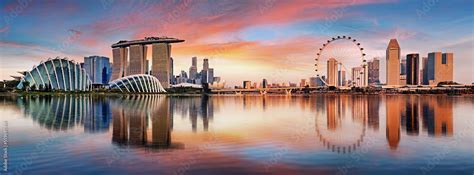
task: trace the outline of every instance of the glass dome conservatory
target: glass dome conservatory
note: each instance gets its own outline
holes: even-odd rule
[[[124,77],[114,80],[111,82],[109,82],[109,88],[112,89],[117,89],[121,91],[121,92],[132,93],[155,93],[166,92],[157,78],[153,76],[145,74],[135,74],[137,75],[132,75]]]
[[[74,91],[91,91],[91,82],[88,75],[82,67],[79,64],[69,60],[66,58],[62,58],[56,57],[55,59],[51,59],[51,58],[44,62],[43,61],[38,65],[33,67],[32,71],[26,71],[20,81],[17,87],[19,89],[24,89],[28,88],[34,90],[51,90]]]

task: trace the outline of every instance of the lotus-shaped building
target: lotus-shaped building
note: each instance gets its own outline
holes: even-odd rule
[[[164,88],[162,86],[160,82],[156,77],[146,74],[135,74],[137,75],[132,75],[120,78],[109,82],[109,88],[112,89],[117,89],[121,91],[121,92],[130,93],[155,93],[166,92]]]
[[[91,91],[91,81],[85,70],[78,64],[66,58],[62,58],[56,57],[55,59],[51,59],[51,58],[44,62],[42,61],[39,65],[32,67],[34,68],[30,71],[23,72],[23,76],[20,81],[17,87],[19,89],[44,90],[50,90],[73,91]]]

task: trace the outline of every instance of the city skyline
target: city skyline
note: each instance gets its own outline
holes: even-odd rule
[[[151,36],[170,36],[187,40],[181,44],[174,45],[171,56],[174,60],[174,75],[178,75],[181,70],[189,71],[189,58],[196,56],[200,58],[208,58],[219,75],[224,78],[229,86],[240,85],[244,79],[259,83],[264,78],[271,82],[287,82],[298,83],[301,78],[309,79],[314,76],[314,56],[318,47],[328,38],[340,35],[349,34],[357,37],[364,46],[367,53],[366,60],[376,57],[380,59],[380,81],[385,83],[385,50],[390,39],[396,38],[401,47],[400,60],[405,59],[407,54],[419,52],[420,58],[425,57],[431,52],[454,53],[454,81],[466,84],[473,83],[472,70],[472,48],[474,40],[473,30],[474,20],[472,16],[473,7],[463,5],[463,1],[428,3],[424,1],[409,3],[405,1],[369,1],[348,1],[334,2],[328,1],[293,3],[286,1],[274,1],[233,3],[228,1],[206,2],[189,1],[169,2],[151,2],[147,1],[133,2],[111,1],[83,2],[54,2],[44,3],[30,2],[26,4],[20,4],[16,1],[5,1],[1,3],[0,15],[6,17],[0,23],[0,43],[1,49],[0,80],[8,79],[19,70],[29,70],[41,60],[58,56],[81,62],[84,57],[92,55],[99,55],[113,58],[110,45],[122,39],[131,40]],[[149,48],[145,57],[149,60],[153,57]],[[385,13],[398,13],[398,17]],[[285,12],[287,16],[280,16],[281,12]],[[18,9],[13,16],[12,9]],[[87,9],[88,13],[82,13]]]

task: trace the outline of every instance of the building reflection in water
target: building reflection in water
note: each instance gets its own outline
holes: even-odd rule
[[[191,123],[192,131],[197,133],[198,128],[202,127],[202,131],[208,131],[209,127],[209,123],[213,120],[214,114],[214,99],[207,96],[203,96],[201,97],[175,97],[169,98],[173,110],[170,111],[178,113],[181,117],[188,117]],[[199,126],[198,127],[199,118],[202,122],[202,126]]]
[[[408,96],[400,95],[386,95],[386,135],[389,146],[392,149],[397,149],[401,138],[401,127],[405,129],[407,136],[418,136],[420,133],[420,120],[422,120],[423,127],[423,131],[427,132],[429,136],[452,136],[453,132],[453,102],[450,97],[440,96],[429,96],[421,98],[415,95]]]
[[[114,118],[113,125],[112,142],[121,146],[132,146],[163,149],[172,148],[184,148],[183,143],[173,143],[171,137],[171,133],[173,121],[169,97],[161,95],[135,95],[133,96],[125,96],[111,100],[112,110]]]
[[[41,126],[53,130],[67,130],[76,127],[84,126],[84,132],[103,132],[108,131],[111,119],[111,115],[109,103],[105,97],[101,96],[79,95],[59,95],[57,96],[25,96],[17,98],[16,103],[24,112],[26,116],[31,117],[31,119],[37,122]]]

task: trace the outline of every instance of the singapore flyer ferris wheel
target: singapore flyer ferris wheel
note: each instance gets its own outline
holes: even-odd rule
[[[356,39],[350,36],[338,36],[330,39],[320,47],[316,56],[315,61],[316,61],[315,65],[316,77],[321,81],[323,86],[331,86],[340,87],[345,86],[349,87],[352,86],[363,87],[368,85],[368,73],[367,62],[365,58],[364,48],[361,45]],[[351,67],[350,71],[345,67]]]

